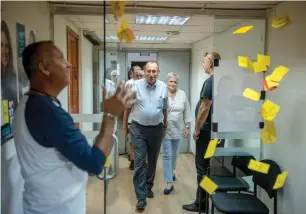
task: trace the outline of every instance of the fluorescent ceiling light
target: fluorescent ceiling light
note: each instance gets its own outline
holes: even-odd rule
[[[190,17],[174,16],[164,16],[146,15],[137,15],[136,18],[136,24],[145,24],[164,25],[184,25],[185,23]]]
[[[168,37],[162,36],[136,36],[136,40],[143,41],[164,41],[168,39]],[[106,39],[109,40],[118,40],[117,36],[106,36]]]
[[[145,41],[164,41],[168,39],[168,37],[158,36],[136,36],[136,40]]]

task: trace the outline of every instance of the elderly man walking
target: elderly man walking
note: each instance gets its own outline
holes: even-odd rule
[[[168,91],[165,83],[161,81],[157,80],[159,73],[160,73],[158,64],[154,61],[151,61],[146,64],[144,72],[145,77],[146,78],[134,81],[134,90],[136,93],[136,97],[131,116],[132,120],[131,125],[129,130],[132,138],[132,142],[134,146],[134,175],[133,179],[136,196],[138,200],[136,207],[139,210],[144,210],[147,204],[145,198],[153,198],[154,194],[152,190],[155,176],[156,166],[160,150],[162,140],[165,135],[165,133],[167,126]],[[146,164],[146,155],[148,160]]]

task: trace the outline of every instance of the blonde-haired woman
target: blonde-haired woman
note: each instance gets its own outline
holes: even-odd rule
[[[162,144],[163,152],[163,160],[164,176],[166,187],[164,190],[164,194],[167,195],[171,193],[174,187],[173,183],[176,179],[174,172],[176,166],[177,158],[179,153],[180,143],[181,139],[189,135],[189,130],[190,124],[192,119],[190,109],[190,105],[187,97],[184,91],[178,89],[178,85],[179,79],[178,75],[174,73],[169,73],[167,78],[168,98],[169,102],[168,115],[168,125],[165,137]]]

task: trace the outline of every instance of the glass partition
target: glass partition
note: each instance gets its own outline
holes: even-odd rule
[[[253,62],[257,61],[257,54],[264,54],[265,40],[265,20],[241,19],[228,19],[215,17],[215,24],[214,51],[220,54],[222,60],[215,64],[213,83],[213,112],[212,119],[213,135],[217,135],[218,139],[225,139],[224,148],[217,148],[215,156],[232,156],[236,154],[247,155],[252,154],[256,159],[260,159],[261,145],[260,135],[261,131],[260,126],[262,119],[260,112],[261,105],[263,101],[259,99],[257,102],[244,97],[243,92],[247,87],[260,93],[263,89],[262,81],[263,79],[263,73],[258,73],[250,72],[247,67],[240,67],[238,63],[238,57],[240,56],[249,58]],[[239,34],[232,33],[243,27],[247,27],[252,26],[248,32]]]

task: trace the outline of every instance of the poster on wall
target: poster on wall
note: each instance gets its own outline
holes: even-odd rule
[[[26,43],[27,46],[35,42],[36,42],[36,32],[34,30],[30,30],[28,34],[26,35],[28,35],[27,38],[27,45]]]
[[[1,146],[8,141],[13,138],[11,127],[15,109],[17,105],[18,99],[17,73],[14,69],[13,51],[11,35],[8,26],[6,22],[2,20],[1,23],[1,108]]]
[[[27,76],[24,70],[22,62],[22,53],[26,46],[26,36],[25,27],[23,24],[17,23],[16,25],[17,33],[16,31],[17,39],[17,58],[18,78],[19,96],[19,100],[21,100],[25,93],[27,93],[29,90],[29,81]]]

